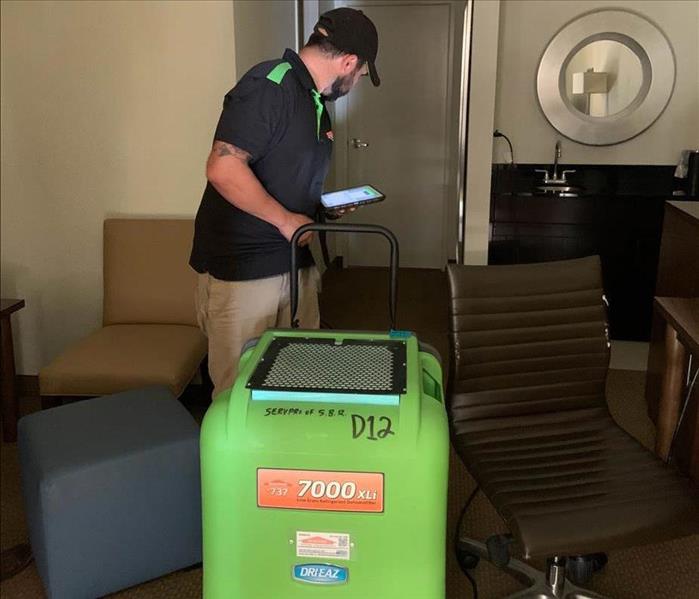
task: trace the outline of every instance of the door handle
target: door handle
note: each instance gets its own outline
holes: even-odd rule
[[[369,147],[369,143],[357,138],[353,138],[352,140],[352,144],[355,149],[360,149]]]

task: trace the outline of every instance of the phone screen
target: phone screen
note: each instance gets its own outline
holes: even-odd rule
[[[383,200],[385,197],[382,193],[370,185],[363,185],[361,186],[322,194],[321,198],[323,206],[330,209],[338,208]]]

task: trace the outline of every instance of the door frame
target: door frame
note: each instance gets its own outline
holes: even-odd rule
[[[447,262],[464,263],[465,206],[466,202],[467,151],[469,103],[469,93],[474,0],[383,0],[334,0],[334,6],[374,5],[378,6],[447,5],[450,9],[450,23],[456,16],[451,12],[462,9],[463,24],[460,37],[458,29],[451,27],[449,34],[449,58],[448,71],[451,75],[447,84],[447,132],[451,129],[451,120],[454,110],[458,110],[457,123],[457,133],[455,141],[447,134],[444,182],[447,186],[442,227],[441,263],[446,266]],[[349,136],[347,118],[348,101],[344,99],[335,103],[331,111],[333,118],[335,137],[333,164],[326,183],[327,189],[348,187],[349,155]],[[331,236],[329,247],[331,255],[347,256],[349,239],[345,236]],[[297,0],[304,3],[304,28],[307,32],[317,20],[317,14],[308,10],[309,0]],[[327,10],[331,2],[327,0],[318,0],[319,12]],[[455,62],[460,59],[461,64],[458,79],[453,77]],[[307,23],[306,15],[313,16],[314,23]],[[454,99],[454,86],[459,86],[458,96]]]

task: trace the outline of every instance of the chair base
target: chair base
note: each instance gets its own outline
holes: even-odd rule
[[[579,587],[564,578],[565,568],[565,564],[560,564],[550,559],[548,566],[548,573],[542,572],[517,559],[511,559],[501,569],[529,587],[510,595],[505,599],[610,599],[607,597]],[[472,554],[489,561],[489,554],[485,544],[471,539],[461,538],[458,542],[459,550]]]

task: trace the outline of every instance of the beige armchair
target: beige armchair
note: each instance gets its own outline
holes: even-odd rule
[[[103,326],[86,337],[72,344],[38,374],[43,405],[54,405],[67,396],[98,396],[154,384],[164,384],[178,397],[196,373],[207,353],[207,342],[197,325],[194,303],[196,273],[187,265],[193,234],[193,221],[189,219],[105,219],[103,270],[104,283]]]

